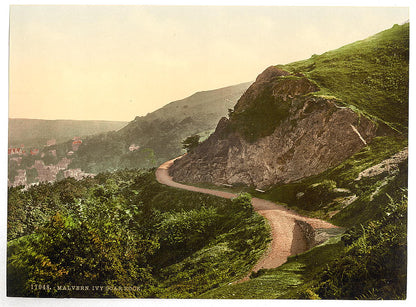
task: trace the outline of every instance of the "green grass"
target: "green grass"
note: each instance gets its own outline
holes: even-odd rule
[[[391,128],[387,129],[390,133],[394,131],[406,135],[408,130],[409,42],[409,23],[400,26],[396,25],[389,29],[368,38],[325,53],[321,55],[315,55],[308,59],[284,65],[276,66],[293,74],[293,75],[278,77],[262,84],[244,105],[230,113],[230,121],[227,132],[238,132],[249,142],[254,142],[258,139],[272,134],[278,125],[289,116],[289,108],[290,104],[277,94],[276,90],[288,95],[293,88],[304,88],[306,95],[335,99],[338,103],[375,122]],[[314,91],[315,84],[319,90]]]
[[[406,299],[406,240],[407,200],[403,196],[403,191],[401,191],[397,203],[391,202],[384,215],[377,220],[371,221],[365,226],[349,230],[346,234],[336,236],[324,243],[304,253],[288,258],[287,262],[278,268],[266,270],[261,270],[245,283],[224,285],[198,296],[202,298],[238,299],[366,299]]]
[[[355,181],[360,172],[390,157],[407,146],[407,139],[391,136],[377,137],[367,146],[337,166],[330,169],[318,175],[309,177],[297,182],[272,187],[264,193],[252,192],[257,197],[264,198],[282,204],[295,210],[305,215],[329,220],[328,212],[342,209],[340,204],[333,201],[335,199],[341,197],[355,194],[360,195],[364,192],[372,190],[372,186],[377,183],[373,180],[366,183],[365,180]],[[316,190],[311,189],[314,185],[322,183],[329,180],[334,181],[337,188],[344,188],[350,190],[352,193],[338,192],[334,192],[330,190]],[[342,219],[335,219],[336,222],[342,224]],[[304,196],[298,198],[299,193],[304,193]]]
[[[297,292],[303,290],[305,284],[313,278],[314,274],[320,271],[326,264],[340,255],[343,249],[343,244],[340,240],[340,235],[331,239],[324,244],[296,256],[289,257],[287,262],[278,268],[266,270],[261,270],[258,277],[253,278],[246,282],[237,284],[225,285],[202,294],[199,298],[236,299],[273,299],[278,298],[282,299],[291,298],[299,298]]]
[[[309,59],[278,66],[293,73],[302,73],[317,84],[321,90],[315,94],[334,96],[341,100],[344,104],[354,106],[359,110],[370,117],[378,119],[400,132],[406,133],[408,124],[408,84],[409,62],[409,23],[400,26],[396,25],[389,29],[368,38],[322,54],[313,56]]]
[[[399,197],[407,187],[408,173],[407,160],[400,165],[400,169],[398,174],[385,178],[374,178],[361,185],[362,192],[357,200],[334,216],[331,221],[336,224],[348,227],[363,224],[370,220],[379,219],[383,214],[391,200],[392,199],[398,199]],[[388,184],[382,186],[382,182],[387,180]],[[371,197],[377,189],[379,189],[377,194]]]
[[[256,214],[250,219],[245,221],[244,231],[242,228],[236,228],[215,238],[214,240],[193,254],[183,260],[163,269],[160,276],[164,280],[159,287],[160,292],[157,297],[166,298],[189,298],[213,288],[217,287],[221,284],[226,284],[243,278],[251,269],[263,254],[268,240],[270,230],[263,217]],[[241,252],[242,249],[246,251]]]

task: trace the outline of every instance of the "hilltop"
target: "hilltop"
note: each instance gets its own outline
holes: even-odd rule
[[[407,134],[408,124],[409,68],[409,22],[402,25],[396,25],[368,38],[325,53],[321,55],[314,55],[309,59],[279,66],[293,73],[302,73],[319,86],[320,90],[316,95],[331,96],[336,97],[339,102],[376,121],[385,123],[393,129],[401,133]]]

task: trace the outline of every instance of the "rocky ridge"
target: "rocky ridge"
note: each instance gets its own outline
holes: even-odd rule
[[[361,116],[348,108],[340,108],[333,99],[312,95],[320,89],[303,75],[294,75],[275,67],[269,67],[259,76],[238,101],[229,119],[224,117],[220,120],[214,133],[204,142],[186,156],[176,161],[170,169],[170,173],[175,181],[192,182],[205,182],[217,184],[242,184],[259,188],[265,188],[275,184],[292,182],[321,172],[338,164],[365,146],[376,135],[377,125],[365,117]],[[259,118],[252,126],[244,126],[252,113]],[[247,132],[251,129],[260,131],[257,138],[247,138]]]

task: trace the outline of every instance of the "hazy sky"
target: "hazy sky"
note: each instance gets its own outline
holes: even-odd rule
[[[17,118],[131,120],[137,115],[144,115],[172,101],[184,98],[198,91],[214,89],[253,80],[268,66],[287,63],[307,58],[369,36],[408,19],[408,8],[319,7],[206,7],[127,6],[10,6],[10,71],[9,116]]]

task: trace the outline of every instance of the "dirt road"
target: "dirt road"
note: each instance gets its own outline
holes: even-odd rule
[[[269,249],[256,265],[253,267],[252,271],[257,271],[262,268],[274,268],[279,266],[286,262],[288,256],[297,254],[306,251],[307,247],[302,231],[296,225],[295,220],[300,220],[309,223],[314,229],[323,228],[336,228],[336,226],[321,220],[302,216],[293,211],[269,201],[257,198],[253,198],[252,203],[255,210],[267,219],[271,227],[272,239]],[[159,182],[166,185],[186,190],[209,194],[225,198],[231,198],[236,197],[236,194],[215,190],[196,187],[174,182],[168,172],[169,168],[177,158],[166,162],[159,167],[156,172],[156,177]]]

